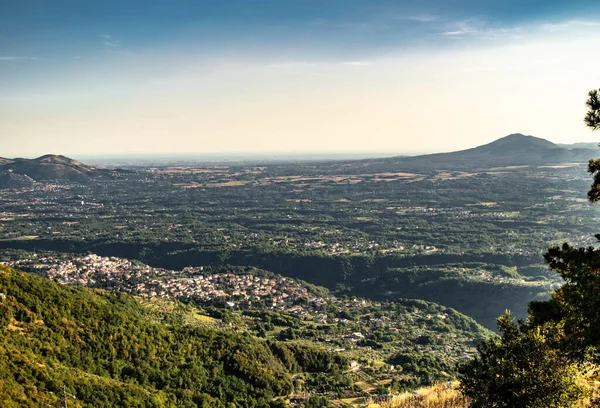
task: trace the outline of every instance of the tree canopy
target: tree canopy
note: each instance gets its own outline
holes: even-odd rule
[[[588,99],[586,103],[589,108],[584,120],[587,126],[591,128],[595,131],[600,129],[600,90],[591,90],[588,95]]]
[[[264,341],[245,334],[216,328],[183,324],[175,314],[150,313],[130,295],[63,286],[34,275],[0,266],[0,406],[4,408],[55,406],[64,389],[78,398],[71,406],[93,407],[259,407],[282,406],[282,402],[273,400],[278,396],[287,396],[293,389],[292,376],[298,372],[310,371],[330,377],[348,367],[346,359],[316,347]]]
[[[471,398],[473,408],[508,408],[517,407],[528,408],[551,407],[569,407],[574,405],[584,392],[583,388],[577,383],[578,367],[557,349],[553,348],[551,338],[556,335],[556,328],[550,325],[534,327],[522,321],[514,322],[508,313],[498,319],[498,327],[502,335],[502,339],[494,339],[478,347],[479,356],[462,366],[462,381],[461,386],[464,394]]]
[[[529,307],[529,319],[514,323],[508,314],[498,319],[498,328],[502,336],[478,346],[478,356],[460,368],[463,392],[472,398],[474,407],[573,407],[585,392],[578,378],[589,364],[597,365],[599,361],[600,339],[600,251],[594,247],[576,248],[566,243],[561,246],[554,246],[548,249],[545,259],[551,269],[557,272],[565,283],[554,292],[548,301],[532,302]],[[594,131],[600,129],[600,94],[598,90],[589,91],[587,103],[589,110],[585,118],[585,124]],[[593,175],[593,183],[587,195],[591,204],[600,201],[600,159],[591,159],[587,170]],[[600,240],[600,233],[595,237]]]

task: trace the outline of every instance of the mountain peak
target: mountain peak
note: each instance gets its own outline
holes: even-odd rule
[[[477,147],[471,150],[500,154],[505,154],[513,151],[516,153],[526,151],[539,151],[559,149],[561,148],[553,143],[545,139],[540,138],[519,133],[514,133],[496,140],[485,145]]]
[[[81,162],[62,155],[47,154],[32,160],[41,163],[47,163],[64,164],[74,166],[85,166]]]
[[[513,133],[481,146],[460,151],[419,156],[403,159],[403,163],[414,169],[424,168],[428,169],[467,168],[480,168],[517,165],[538,165],[579,162],[585,162],[596,155],[595,151],[587,149],[574,149],[570,150],[544,139],[519,133]]]
[[[516,138],[534,138],[534,136],[522,134],[523,133],[512,133],[514,134],[510,134],[499,139],[496,140],[498,140],[511,138],[515,139]]]
[[[39,157],[33,160],[43,161],[41,160],[73,160],[63,155],[50,154],[46,154],[44,155]]]

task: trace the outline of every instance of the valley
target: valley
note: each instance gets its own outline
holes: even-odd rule
[[[80,254],[90,253],[138,260],[154,267],[178,270],[188,267],[228,265],[255,267],[322,286],[338,294],[353,295],[385,302],[397,298],[419,298],[452,307],[494,330],[496,317],[509,307],[518,316],[524,316],[528,301],[547,297],[558,281],[546,270],[541,256],[550,245],[566,242],[582,247],[593,244],[600,218],[600,213],[583,198],[590,183],[582,163],[510,166],[457,170],[450,163],[447,169],[414,172],[409,164],[399,165],[393,158],[332,162],[240,163],[152,167],[133,167],[113,178],[89,179],[85,184],[66,181],[41,182],[25,188],[0,190],[0,245],[6,258],[16,251],[50,251]]]
[[[212,163],[127,166],[118,163],[94,176],[95,169],[63,157],[53,164],[49,176],[12,169],[10,181],[30,181],[0,189],[0,263],[82,291],[84,286],[98,293],[126,293],[152,324],[191,327],[264,341],[277,356],[288,355],[280,347],[309,348],[337,362],[318,369],[298,366],[284,375],[294,387],[277,390],[284,399],[303,404],[311,398],[325,398],[340,406],[385,400],[392,394],[455,378],[457,364],[474,356],[476,344],[494,336],[496,318],[509,308],[517,318],[526,315],[529,301],[547,299],[561,280],[546,268],[542,256],[549,246],[566,242],[579,246],[591,246],[600,223],[600,212],[583,198],[590,182],[583,162],[532,161],[529,165],[514,161],[500,165],[508,147],[503,140],[498,158],[488,149],[467,167],[429,157],[336,161]],[[12,319],[6,329],[14,335],[31,331],[28,320]],[[507,137],[519,150],[532,139]],[[65,173],[64,165],[85,178],[56,177]],[[51,159],[45,158],[36,170],[41,172]],[[2,292],[11,297],[10,287]]]
[[[600,93],[598,78],[600,35],[600,1],[345,0],[339,1],[85,0],[0,0],[0,408],[600,408]]]

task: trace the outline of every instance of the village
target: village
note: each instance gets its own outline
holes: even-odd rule
[[[91,254],[81,257],[63,259],[51,256],[38,258],[34,256],[28,259],[7,262],[3,264],[14,268],[35,273],[62,284],[83,286],[125,292],[132,295],[150,298],[182,299],[191,298],[202,305],[218,305],[231,309],[265,309],[286,312],[322,324],[337,322],[346,323],[349,319],[332,317],[323,311],[335,309],[350,311],[361,308],[374,302],[358,298],[343,299],[327,294],[315,294],[300,281],[290,278],[274,275],[268,277],[249,274],[219,273],[211,273],[209,267],[186,267],[181,272],[151,267],[138,262],[116,257],[104,257]],[[382,317],[371,321],[375,327],[379,327],[390,318]],[[348,338],[356,341],[364,339],[363,333],[355,332]]]
[[[152,298],[194,298],[201,301],[223,301],[230,307],[246,308],[254,304],[263,304],[266,299],[269,303],[267,307],[297,311],[301,309],[293,306],[300,300],[318,306],[325,303],[324,299],[313,296],[309,293],[308,289],[293,279],[284,277],[263,277],[251,275],[237,275],[232,273],[216,274],[205,272],[205,267],[186,267],[181,272],[152,267],[137,262],[115,257],[104,257],[93,254],[67,260],[56,258],[51,256],[6,262],[7,266],[36,273],[62,284],[83,286],[121,291],[134,295]]]
[[[313,286],[294,279],[267,273],[217,273],[210,267],[188,267],[178,271],[152,267],[139,262],[115,257],[105,257],[92,254],[78,257],[50,256],[38,257],[34,255],[28,258],[5,262],[7,266],[38,274],[65,285],[76,285],[125,292],[149,301],[162,299],[190,301],[200,307],[213,307],[242,316],[247,328],[279,339],[297,339],[306,338],[325,347],[332,352],[346,352],[352,360],[350,371],[362,370],[364,364],[379,365],[374,361],[385,361],[390,354],[400,351],[441,354],[453,361],[466,357],[474,351],[472,341],[466,342],[462,333],[452,330],[440,335],[440,327],[452,327],[459,321],[464,323],[464,318],[451,309],[421,301],[381,302],[354,297],[335,297],[323,288]],[[260,311],[260,317],[248,320],[251,311]]]

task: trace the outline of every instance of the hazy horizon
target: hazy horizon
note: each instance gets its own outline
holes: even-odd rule
[[[270,162],[321,161],[351,160],[372,159],[400,156],[415,156],[425,154],[438,153],[436,152],[370,152],[366,151],[309,152],[233,152],[169,152],[147,153],[120,153],[116,152],[112,154],[70,154],[62,152],[50,152],[45,154],[61,155],[92,165],[99,165],[103,164],[110,165],[119,164],[142,165],[173,163],[218,163],[255,162],[259,161]],[[22,156],[5,155],[0,157],[11,159],[19,158],[34,159],[44,155]]]
[[[169,161],[210,162],[235,162],[264,160],[269,161],[296,161],[343,160],[385,158],[399,156],[416,156],[451,152],[458,151],[453,149],[441,150],[430,149],[432,150],[412,151],[345,151],[341,150],[335,151],[231,151],[197,152],[168,151],[160,152],[133,152],[123,153],[118,151],[111,153],[95,153],[71,154],[67,152],[47,152],[43,154],[25,156],[0,154],[0,157],[12,159],[17,158],[33,159],[48,154],[61,155],[92,164],[98,164],[104,162],[108,164],[125,161],[138,162],[165,162]],[[570,142],[568,143],[555,143],[558,145],[597,144],[596,142]],[[467,149],[477,147],[482,145],[468,146]]]
[[[467,0],[381,1],[265,1],[259,6],[241,1],[101,1],[77,2],[68,0],[23,2],[8,0],[0,5],[0,130],[3,156],[35,157],[50,152],[74,156],[148,154],[195,151],[222,154],[357,152],[429,153],[458,150],[481,145],[518,131],[559,143],[596,142],[583,123],[587,91],[598,86],[597,68],[600,57],[592,51],[600,46],[600,3],[591,1],[500,1],[474,2]]]

